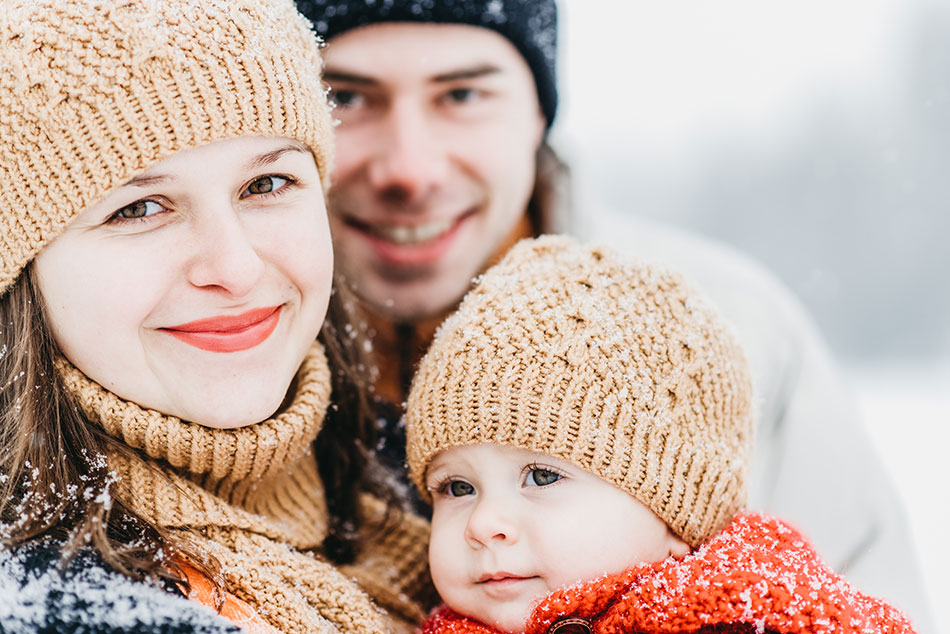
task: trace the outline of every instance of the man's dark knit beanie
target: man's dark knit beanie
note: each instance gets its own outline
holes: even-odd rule
[[[344,32],[358,27],[385,22],[417,22],[466,24],[488,28],[506,37],[526,59],[535,79],[540,105],[549,125],[553,122],[557,106],[556,70],[557,12],[555,0],[296,0],[298,10],[313,22],[316,32],[327,41]]]

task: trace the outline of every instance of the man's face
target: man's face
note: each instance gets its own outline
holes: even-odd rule
[[[394,23],[361,27],[331,39],[325,53],[325,76],[337,105],[337,156],[330,201],[331,225],[340,268],[355,286],[359,295],[377,310],[398,320],[412,320],[439,314],[453,307],[513,230],[525,212],[535,179],[535,156],[545,129],[532,74],[525,60],[507,39],[488,29],[462,25]]]

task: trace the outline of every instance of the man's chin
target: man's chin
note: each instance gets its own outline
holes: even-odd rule
[[[434,289],[426,285],[410,290],[404,288],[392,288],[387,292],[374,293],[371,295],[361,296],[361,300],[379,314],[395,322],[411,323],[444,317],[453,312],[471,285],[467,284],[461,288],[453,291],[441,289]]]

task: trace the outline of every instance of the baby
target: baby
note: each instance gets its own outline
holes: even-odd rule
[[[524,241],[481,278],[454,315],[444,323],[419,368],[407,402],[408,459],[412,478],[433,508],[430,563],[433,580],[445,604],[423,625],[423,633],[458,632],[556,634],[647,632],[913,632],[904,616],[886,604],[858,593],[822,562],[799,533],[775,519],[743,512],[754,425],[751,380],[744,355],[719,318],[678,276],[655,267],[628,262],[605,250],[585,247],[563,236]]]

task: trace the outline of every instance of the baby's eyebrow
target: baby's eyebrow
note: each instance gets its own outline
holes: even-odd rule
[[[451,476],[450,470],[442,465],[436,465],[428,468],[423,480],[427,488],[437,485],[442,481]]]

